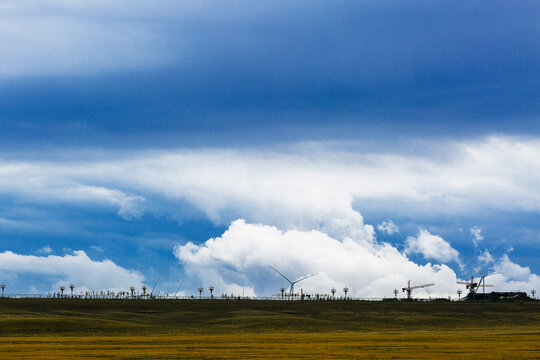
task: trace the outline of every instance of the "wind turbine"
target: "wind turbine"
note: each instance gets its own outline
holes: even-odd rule
[[[407,294],[407,299],[411,299],[412,290],[414,289],[423,288],[435,285],[436,284],[432,283],[420,285],[412,286],[411,288],[410,281],[409,279],[407,287],[402,288],[402,291],[405,292],[406,290]]]
[[[280,272],[278,270],[271,266],[268,266],[280,275],[290,283],[289,295],[292,296],[293,296],[294,290],[294,285],[304,280],[313,276],[317,275],[317,273],[309,275],[305,277],[292,281],[290,280],[286,277]]]
[[[485,287],[493,287],[493,285],[486,285],[485,282],[485,277],[497,274],[498,273],[492,273],[484,275],[480,270],[478,267],[476,267],[478,272],[481,276],[480,280],[478,283],[478,289],[481,285],[483,289],[483,293],[485,293]]]

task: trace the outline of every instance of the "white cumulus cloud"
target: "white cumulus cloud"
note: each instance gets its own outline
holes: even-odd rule
[[[440,236],[431,234],[425,229],[421,229],[415,237],[411,236],[407,237],[405,252],[409,254],[418,253],[423,255],[427,259],[431,259],[443,262],[447,262],[454,261],[459,263],[459,253],[446,241]]]
[[[88,257],[84,251],[75,251],[71,254],[67,254],[63,256],[50,255],[46,256],[38,256],[18,254],[8,251],[0,253],[0,273],[11,278],[27,275],[45,275],[55,284],[50,284],[50,290],[58,292],[57,284],[67,285],[72,282],[79,291],[83,289],[96,290],[128,290],[130,285],[141,285],[145,278],[137,271],[126,269],[109,260],[95,261]],[[8,284],[12,287],[16,284]]]
[[[273,226],[247,223],[243,220],[235,220],[221,237],[211,239],[200,245],[189,243],[175,247],[175,254],[185,268],[189,276],[197,277],[203,283],[208,284],[213,283],[219,291],[228,293],[239,289],[239,284],[245,283],[253,293],[260,295],[276,294],[281,286],[288,288],[289,284],[283,279],[275,274],[268,266],[273,266],[292,280],[314,273],[319,274],[296,285],[297,292],[301,288],[310,293],[319,293],[328,294],[331,288],[335,287],[340,292],[346,284],[350,289],[350,295],[368,297],[392,296],[392,290],[406,285],[408,279],[415,283],[435,282],[438,286],[417,291],[417,295],[438,294],[442,296],[455,291],[456,273],[446,265],[428,264],[423,266],[416,264],[389,244],[375,242],[371,239],[353,239],[349,237],[337,239],[317,230],[307,231],[290,230],[282,231]]]
[[[377,228],[379,231],[389,235],[400,232],[399,231],[399,229],[397,225],[395,225],[393,221],[389,219],[389,220],[383,222],[377,226]]]
[[[540,288],[540,276],[531,272],[529,267],[525,267],[515,263],[511,260],[507,254],[505,254],[500,259],[492,268],[496,271],[495,275],[489,276],[487,282],[494,285],[493,291],[522,291],[530,294],[530,290]]]

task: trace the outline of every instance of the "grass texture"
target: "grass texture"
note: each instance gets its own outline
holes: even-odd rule
[[[227,300],[130,300],[28,299],[0,299],[0,359],[82,359],[86,358],[131,359],[176,359],[180,358],[223,359],[253,358],[258,359],[289,358],[312,359],[330,358],[343,359],[365,358],[378,359],[449,359],[464,358],[487,359],[540,359],[540,302],[516,303],[397,302],[321,301],[308,302]]]

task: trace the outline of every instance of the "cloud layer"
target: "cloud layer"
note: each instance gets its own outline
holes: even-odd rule
[[[229,286],[240,286],[237,277],[255,268],[255,262],[274,263],[295,276],[321,271],[321,275],[305,283],[323,291],[323,284],[350,285],[358,295],[373,296],[387,294],[386,287],[410,279],[425,283],[436,279],[441,285],[436,291],[453,293],[456,274],[446,263],[461,265],[456,248],[436,233],[423,230],[407,241],[405,249],[410,254],[417,253],[440,264],[417,265],[396,248],[378,241],[374,226],[366,224],[360,212],[382,211],[386,217],[406,212],[417,219],[430,219],[445,216],[475,216],[479,213],[540,212],[540,177],[530,169],[540,168],[540,141],[536,139],[493,137],[464,143],[450,142],[426,147],[426,151],[397,154],[387,152],[365,153],[344,144],[303,144],[278,151],[206,149],[136,153],[129,156],[109,153],[107,159],[56,161],[3,160],[0,164],[0,195],[41,204],[70,204],[74,206],[94,206],[117,214],[127,221],[146,214],[166,215],[181,220],[187,209],[218,224],[228,225],[237,218],[244,218],[245,222],[234,222],[227,233],[200,248],[193,244],[178,248],[176,254],[194,275],[203,266],[207,275],[198,275],[209,281],[214,278]],[[377,271],[364,278],[354,278],[360,270],[357,264],[369,264]],[[4,217],[0,225],[13,227],[21,219]],[[249,256],[250,253],[272,254],[272,258]],[[300,262],[295,260],[303,251],[309,256]],[[221,277],[228,267],[232,267],[231,277]],[[475,229],[471,234],[479,241],[480,231]],[[389,233],[386,225],[379,234]],[[485,261],[502,262],[484,257]],[[253,285],[257,294],[262,290]],[[348,259],[343,266],[340,259]],[[295,247],[289,252],[287,246]]]
[[[316,229],[325,226],[330,233],[336,222],[362,223],[362,217],[352,208],[358,203],[362,211],[385,210],[425,216],[458,215],[473,215],[479,211],[540,211],[540,177],[529,169],[540,168],[540,141],[536,139],[522,139],[494,137],[478,141],[459,143],[451,142],[425,147],[426,154],[365,153],[329,144],[310,144],[285,149],[281,152],[258,150],[182,150],[136,154],[129,157],[117,157],[113,160],[50,162],[4,160],[0,162],[0,193],[46,202],[94,203],[117,207],[120,216],[137,217],[147,208],[145,198],[160,197],[189,202],[216,222],[228,223],[238,217],[288,228]]]

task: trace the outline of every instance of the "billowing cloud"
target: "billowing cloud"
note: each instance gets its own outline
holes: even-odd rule
[[[431,234],[426,229],[421,229],[418,233],[416,237],[409,236],[406,241],[406,245],[405,252],[409,254],[420,253],[427,259],[432,259],[443,262],[448,262],[452,261],[459,262],[459,253],[446,241],[440,236]]]
[[[386,220],[388,221],[384,221],[380,224],[377,227],[378,230],[388,235],[391,235],[399,232],[399,229],[397,225],[396,226],[392,220]]]
[[[528,279],[531,275],[529,267],[523,267],[511,261],[508,255],[504,254],[499,263],[494,266],[495,271],[503,275],[506,279],[510,280],[523,281]]]
[[[46,256],[38,256],[17,254],[10,251],[0,252],[0,273],[12,279],[22,276],[28,275],[37,276],[42,275],[47,276],[50,288],[46,290],[58,291],[58,283],[66,286],[70,283],[74,284],[78,291],[87,290],[128,290],[130,285],[141,285],[145,278],[137,271],[126,269],[109,260],[95,261],[88,257],[84,251],[75,251],[71,254],[67,254],[63,256],[50,255]],[[13,288],[16,284],[7,284]]]
[[[292,280],[314,273],[319,274],[302,282],[296,286],[298,292],[302,288],[310,293],[320,293],[327,294],[333,286],[340,292],[346,286],[350,287],[350,295],[368,297],[392,296],[392,290],[396,287],[405,286],[409,279],[414,283],[436,282],[438,287],[417,291],[418,295],[435,294],[446,294],[454,291],[456,279],[455,272],[445,265],[435,265],[429,264],[422,266],[414,263],[396,249],[388,244],[374,242],[372,238],[349,238],[337,239],[317,230],[307,231],[290,230],[284,232],[272,226],[246,223],[243,219],[233,222],[227,231],[220,237],[211,239],[200,245],[189,243],[175,247],[175,254],[185,268],[187,273],[200,279],[205,284],[213,283],[221,292],[230,292],[238,289],[238,284],[246,283],[256,294],[262,295],[275,294],[282,285],[288,288],[289,284],[273,272],[268,266],[273,266]]]
[[[486,282],[494,285],[493,291],[522,291],[530,294],[530,290],[540,288],[540,276],[531,272],[529,267],[524,267],[512,261],[506,253],[501,258],[493,268],[497,273],[486,278]]]
[[[435,282],[435,287],[416,290],[416,296],[455,296],[457,276],[451,268],[443,264],[418,265],[390,244],[377,242],[372,239],[333,238],[319,231],[306,231],[290,230],[284,232],[272,226],[247,223],[243,220],[235,220],[220,237],[210,239],[198,246],[190,242],[176,246],[174,253],[185,269],[187,275],[205,288],[212,283],[218,293],[232,293],[237,295],[244,291],[248,296],[278,294],[281,286],[288,288],[290,284],[268,267],[273,266],[293,281],[309,274],[318,274],[296,285],[296,292],[301,289],[310,294],[329,294],[330,288],[335,287],[341,295],[343,287],[348,286],[351,296],[368,297],[391,297],[393,289],[404,287],[409,279],[414,284]],[[528,291],[535,287],[540,287],[540,277],[530,272],[529,268],[513,263],[505,254],[494,267],[497,274],[489,276],[485,282],[495,285],[492,291]],[[425,232],[419,236],[434,241],[436,246],[446,251],[449,258],[458,257],[447,245],[440,243],[441,238]]]

